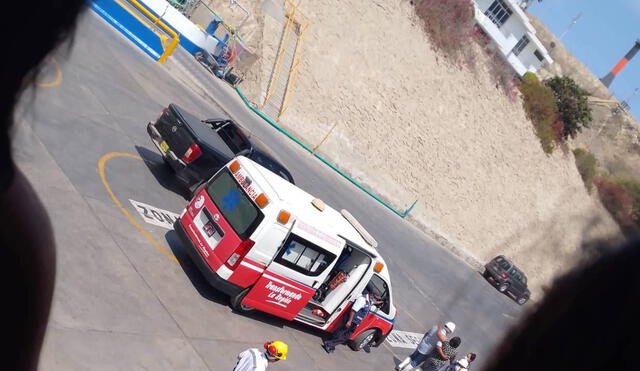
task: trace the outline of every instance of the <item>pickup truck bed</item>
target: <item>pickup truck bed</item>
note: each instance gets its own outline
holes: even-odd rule
[[[273,154],[265,147],[249,140],[247,133],[229,119],[211,119],[202,121],[185,110],[174,104],[170,104],[162,113],[155,123],[150,122],[147,126],[147,131],[152,141],[161,154],[164,160],[174,171],[179,181],[191,191],[214,174],[225,164],[237,155],[244,155],[266,167],[293,184],[293,179],[287,169],[275,159]]]

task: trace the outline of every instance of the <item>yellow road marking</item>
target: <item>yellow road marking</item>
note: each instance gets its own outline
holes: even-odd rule
[[[51,57],[50,60],[54,66],[56,70],[56,76],[54,80],[50,82],[45,83],[41,83],[35,84],[39,87],[43,87],[47,88],[52,87],[56,87],[60,85],[63,79],[63,74],[61,69],[55,58]]]
[[[400,360],[404,359],[402,358],[395,353],[389,345],[388,346],[385,339],[385,342],[383,342],[384,347],[396,358],[399,360]]]
[[[104,155],[99,159],[98,168],[99,175],[106,190],[112,200],[120,210],[127,218],[134,227],[157,249],[164,255],[175,263],[179,263],[177,259],[170,251],[155,240],[131,215],[126,209],[115,195],[110,186],[106,178],[105,171],[105,165],[111,158],[122,157],[143,161],[141,157],[132,154],[121,152],[112,152]]]
[[[143,17],[137,12],[132,9],[128,4],[121,0],[115,0],[121,7],[149,29],[161,39],[161,43],[164,49],[166,49],[166,44],[168,37],[160,32],[156,23],[152,23],[150,20]]]

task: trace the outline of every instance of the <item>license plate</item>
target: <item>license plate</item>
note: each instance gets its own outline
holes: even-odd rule
[[[160,144],[160,147],[163,152],[167,152],[169,148],[168,143],[167,145],[166,141],[162,141]]]

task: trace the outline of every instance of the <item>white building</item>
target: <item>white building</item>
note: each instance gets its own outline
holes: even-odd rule
[[[536,33],[527,16],[518,4],[512,0],[473,0],[475,11],[475,20],[478,25],[494,42],[497,47],[517,73],[521,76],[528,71],[535,72],[543,65],[554,63],[547,50],[534,33]]]

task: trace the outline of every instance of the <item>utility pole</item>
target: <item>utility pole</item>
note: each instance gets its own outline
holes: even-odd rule
[[[569,25],[568,25],[567,29],[563,32],[559,38],[559,40],[562,40],[563,38],[571,29],[578,21],[582,16],[583,14],[581,11],[576,17],[575,16]]]

